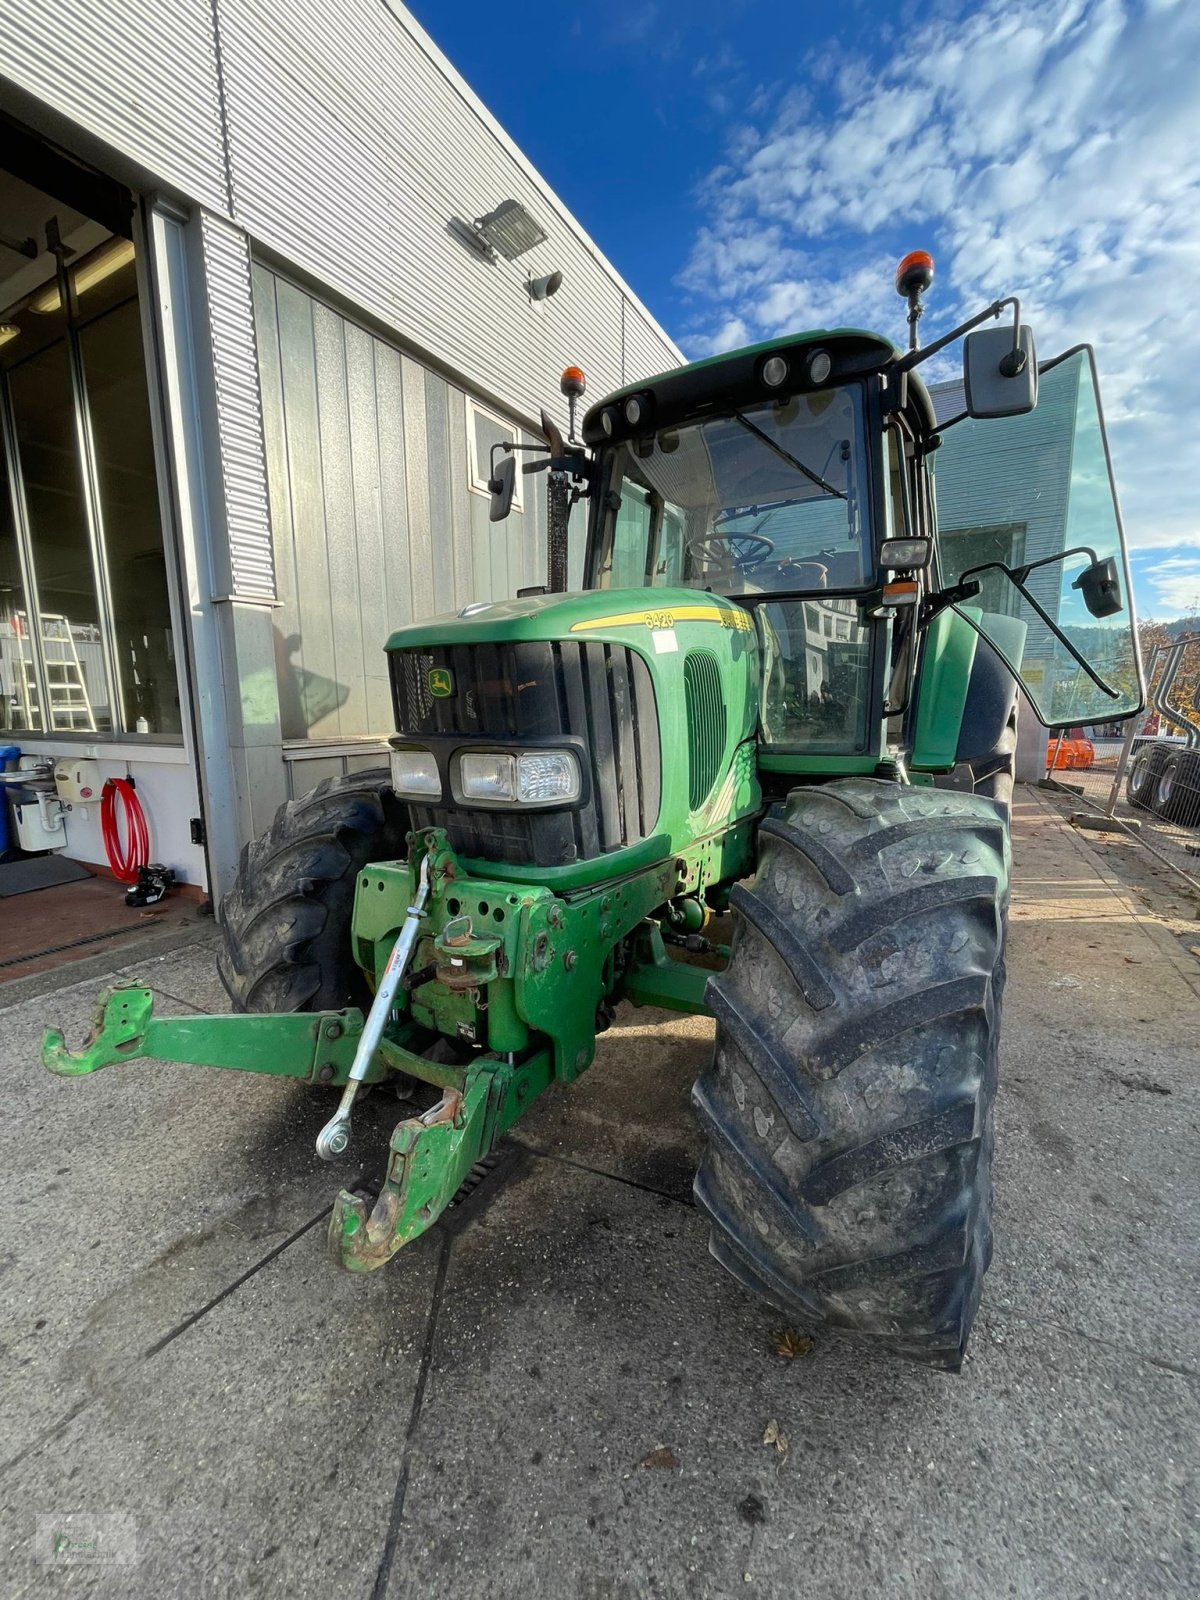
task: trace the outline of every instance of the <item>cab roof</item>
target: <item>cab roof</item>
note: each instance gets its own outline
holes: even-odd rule
[[[679,425],[733,407],[759,403],[774,396],[822,388],[881,371],[903,354],[891,340],[867,330],[845,328],[794,333],[684,365],[630,384],[604,397],[586,411],[581,429],[584,442],[594,446],[650,428]],[[937,426],[932,403],[923,380],[912,371],[908,375],[909,406],[915,407],[928,430]],[[772,388],[765,383],[761,372],[766,361],[775,354],[783,357],[792,369],[786,384]],[[817,349],[826,350],[833,361],[830,376],[818,384],[808,377],[808,365]],[[632,428],[625,423],[622,402],[633,396],[646,398],[651,411]],[[612,407],[612,433],[606,432],[601,417]]]

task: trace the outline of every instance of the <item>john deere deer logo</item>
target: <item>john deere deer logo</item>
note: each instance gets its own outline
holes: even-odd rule
[[[445,698],[454,695],[454,679],[452,671],[445,667],[434,667],[429,669],[427,676],[428,689],[431,695],[436,698]]]

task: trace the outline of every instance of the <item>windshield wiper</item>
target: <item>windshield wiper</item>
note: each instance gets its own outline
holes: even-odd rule
[[[739,413],[734,413],[734,420],[758,438],[777,455],[800,472],[811,482],[830,495],[848,501],[848,494],[836,488],[785,449],[767,433]]]

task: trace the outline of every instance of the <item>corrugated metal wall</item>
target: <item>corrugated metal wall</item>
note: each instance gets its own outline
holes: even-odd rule
[[[213,571],[219,589],[243,599],[272,599],[276,591],[265,465],[258,357],[256,353],[248,244],[244,234],[206,213],[200,218],[208,331],[214,372],[225,536],[213,549]]]
[[[568,223],[538,180],[481,118],[471,95],[421,46],[418,33],[374,0],[344,0],[326,8],[285,0],[265,9],[254,0],[218,0],[234,212],[249,234],[300,267],[531,421],[544,402],[562,409],[555,380],[568,361],[584,365],[594,394],[677,363],[677,351],[626,293],[577,226]],[[472,220],[508,197],[520,200],[547,230],[548,241],[516,262],[484,262],[448,230],[452,216]],[[564,273],[563,288],[548,302],[531,304],[525,279],[557,269]]]
[[[260,265],[253,275],[279,606],[273,614],[283,739],[341,739],[387,735],[393,724],[383,645],[391,631],[404,623],[477,600],[510,597],[523,585],[545,581],[544,478],[525,481],[525,509],[496,526],[488,521],[488,500],[470,488],[467,430],[471,419],[468,395],[286,279]]]
[[[226,165],[222,134],[212,5],[207,0],[7,0],[0,29],[0,74],[175,189],[217,211],[228,210]]]

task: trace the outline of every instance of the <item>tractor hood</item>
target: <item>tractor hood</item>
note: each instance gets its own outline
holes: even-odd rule
[[[441,645],[602,638],[634,632],[653,653],[661,653],[665,641],[652,635],[673,634],[678,625],[695,624],[746,633],[754,631],[751,618],[744,609],[719,595],[691,589],[654,589],[638,588],[536,596],[469,606],[460,611],[401,628],[389,636],[388,652]]]

